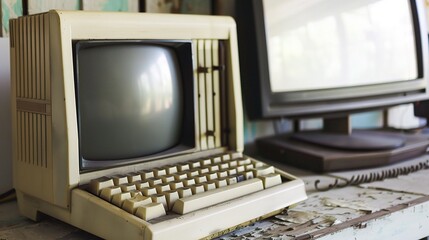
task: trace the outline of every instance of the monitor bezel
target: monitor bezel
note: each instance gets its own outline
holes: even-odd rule
[[[95,40],[76,40],[72,42],[73,52],[73,67],[75,79],[74,81],[75,91],[78,137],[81,138],[81,131],[80,127],[81,121],[79,108],[80,104],[79,95],[79,71],[78,67],[79,57],[79,50],[87,48],[114,45],[122,45],[131,44],[136,45],[157,46],[169,48],[173,50],[177,57],[182,80],[181,84],[183,96],[183,108],[182,133],[178,144],[172,147],[157,153],[133,158],[96,160],[85,159],[82,155],[81,150],[81,140],[78,141],[79,151],[79,169],[81,173],[94,171],[132,164],[150,161],[185,154],[194,151],[196,147],[195,128],[194,89],[193,56],[192,41],[188,40],[129,40],[117,39],[101,40],[97,39]]]
[[[240,64],[242,80],[243,99],[247,116],[252,120],[283,117],[296,118],[327,117],[334,115],[341,115],[381,108],[428,98],[428,85],[427,81],[428,71],[427,48],[427,42],[424,12],[424,6],[416,0],[410,0],[411,12],[413,19],[414,30],[416,45],[416,53],[418,68],[416,79],[404,81],[360,86],[289,92],[275,92],[271,90],[269,79],[268,52],[266,44],[266,39],[263,4],[261,0],[253,0],[248,4],[241,4],[237,6],[236,16],[240,57]]]

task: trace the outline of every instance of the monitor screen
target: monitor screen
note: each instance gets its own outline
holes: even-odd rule
[[[176,147],[186,145],[191,148],[193,145],[192,132],[183,132],[194,128],[193,121],[186,121],[194,115],[189,113],[193,105],[192,97],[184,97],[192,92],[184,87],[185,82],[192,82],[192,65],[187,65],[183,60],[190,55],[190,43],[171,43],[112,41],[107,42],[99,41],[80,41],[75,44],[76,61],[77,109],[79,121],[80,152],[83,168],[100,165],[106,167],[117,164],[122,164],[137,160],[141,160],[159,153],[165,154]]]
[[[295,1],[272,0],[263,2],[269,65],[270,84],[272,92],[297,91],[359,86],[373,84],[412,80],[418,78],[415,39],[412,14],[409,1],[401,0],[362,0],[345,2],[340,0],[320,1]]]
[[[427,97],[427,38],[424,5],[414,0],[360,0],[354,1],[328,0],[308,1],[296,0],[253,0],[251,4],[240,4],[237,8],[237,19],[243,92],[246,110],[250,119],[282,117],[316,117],[350,113],[374,109],[413,101]]]

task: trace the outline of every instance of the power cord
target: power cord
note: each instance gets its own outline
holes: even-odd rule
[[[15,199],[16,197],[15,189],[11,189],[1,194],[0,195],[0,204],[2,204],[2,203],[10,201]]]

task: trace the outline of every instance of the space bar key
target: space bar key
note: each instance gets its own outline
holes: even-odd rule
[[[263,189],[263,184],[262,180],[258,178],[254,178],[241,182],[223,187],[200,193],[184,198],[180,199],[175,202],[172,211],[180,214],[184,214],[217,204],[223,202],[246,195]]]

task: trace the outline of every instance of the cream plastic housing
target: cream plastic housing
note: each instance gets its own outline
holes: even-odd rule
[[[237,45],[235,23],[230,17],[200,16],[191,16],[168,14],[80,12],[52,11],[47,13],[19,18],[11,21],[12,105],[13,133],[14,185],[17,190],[62,208],[70,208],[70,190],[102,175],[122,173],[185,160],[229,150],[241,151],[243,147],[242,114]],[[80,174],[79,169],[78,128],[76,108],[74,79],[72,41],[92,39],[123,39],[188,40],[192,41],[194,65],[195,131],[196,147],[191,153],[155,161],[137,164],[95,172]],[[209,84],[219,87],[219,76],[212,68],[216,60],[209,66],[203,66],[208,63],[204,58],[216,59],[218,43],[224,40],[226,48],[226,68],[228,96],[227,110],[229,119],[228,125],[229,131],[228,146],[222,146],[221,141],[208,139],[209,124],[220,124],[221,108],[213,109],[213,102],[220,102],[219,98],[204,96],[198,101],[197,95],[205,92],[205,86],[198,85],[198,79],[206,75],[218,84]],[[207,73],[198,73],[198,67],[208,67]],[[217,130],[215,139],[220,139],[221,132]],[[213,58],[207,56],[207,51],[212,52]]]
[[[51,11],[46,13],[11,20],[10,43],[11,47],[12,107],[12,131],[14,181],[20,212],[27,217],[37,221],[39,211],[107,239],[195,239],[214,236],[279,212],[288,206],[306,198],[304,182],[289,174],[276,169],[285,181],[280,185],[161,222],[147,222],[107,202],[85,190],[85,185],[91,180],[102,176],[127,173],[200,158],[207,158],[212,155],[243,151],[243,119],[235,21],[231,17],[162,14],[82,12]],[[195,147],[192,151],[168,156],[164,158],[95,171],[82,173],[79,168],[79,144],[75,92],[72,44],[73,40],[88,40],[93,39],[186,40],[192,42],[193,72],[194,77]],[[222,55],[218,51],[221,45],[224,50]],[[215,69],[225,69],[222,75]],[[221,131],[221,125],[228,131]]]

